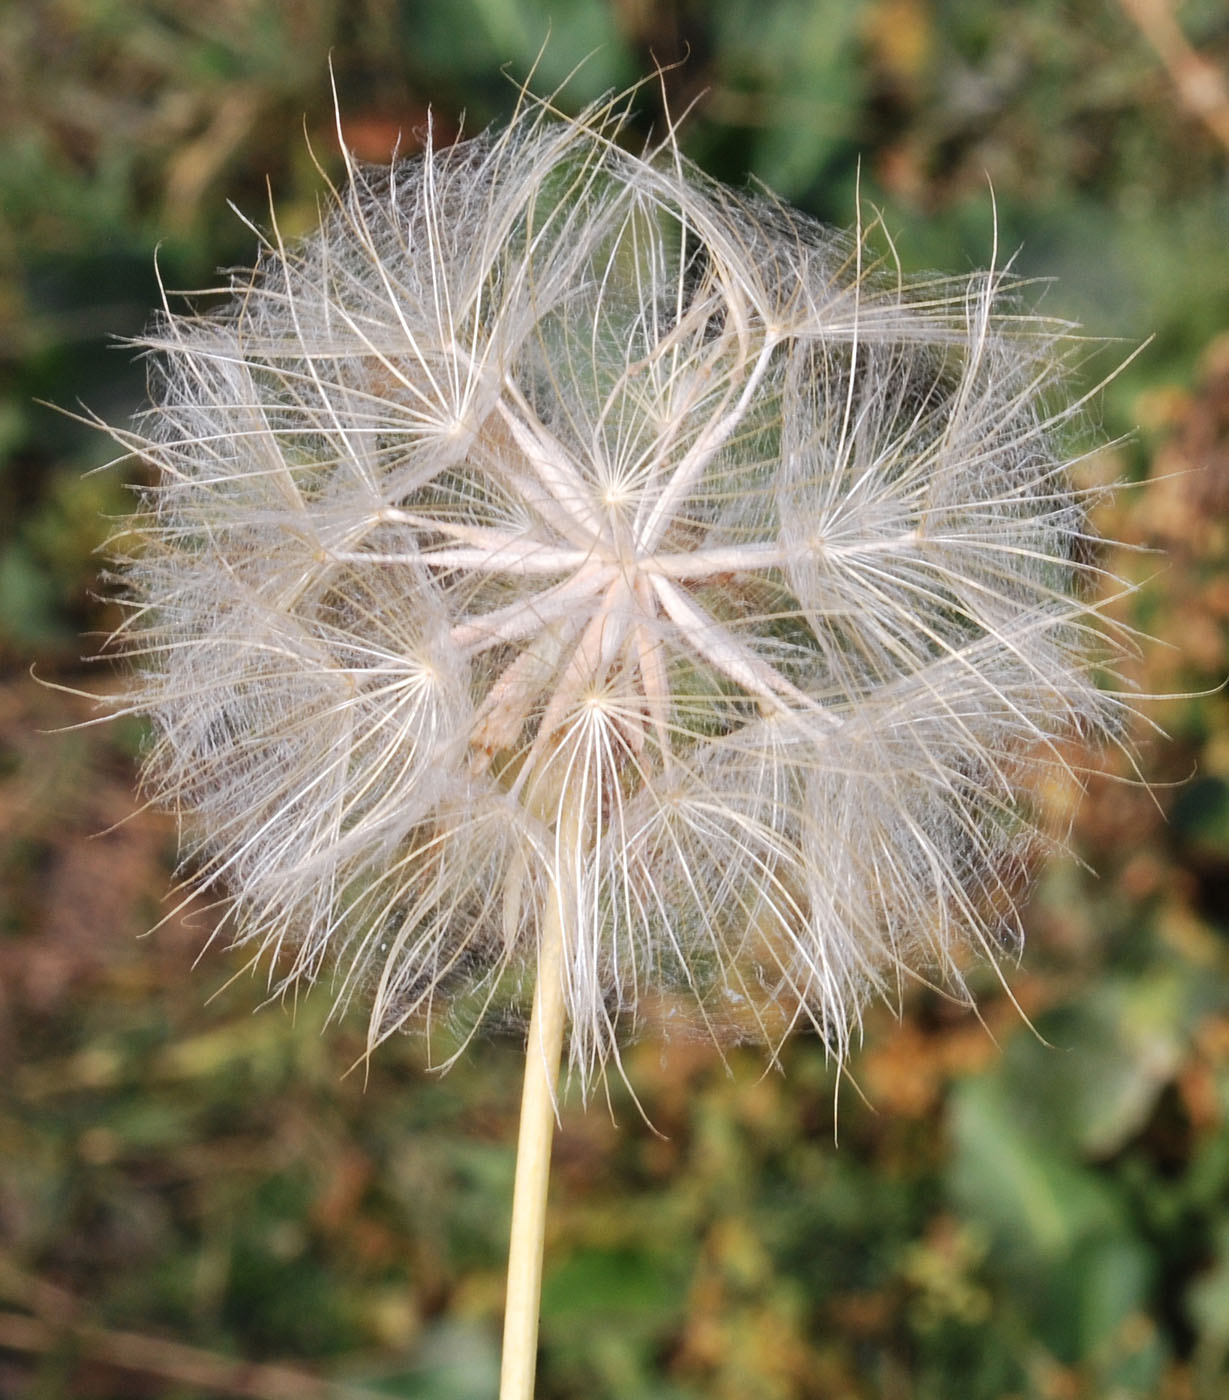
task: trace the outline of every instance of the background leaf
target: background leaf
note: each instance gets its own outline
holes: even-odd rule
[[[762,1400],[1218,1400],[1229,1388],[1229,574],[1229,261],[1225,149],[1124,6],[966,0],[742,0],[711,7],[680,0],[461,0],[449,7],[409,0],[226,0],[190,8],[160,0],[30,0],[0,10],[0,1396],[41,1400],[216,1400],[261,1362],[298,1395],[494,1396],[521,1049],[514,1036],[473,1044],[444,1079],[416,1039],[391,1042],[365,1067],[359,1022],[325,1023],[327,998],[255,1011],[267,989],[215,940],[209,911],[169,901],[174,823],[142,807],[132,788],[140,724],[95,728],[87,691],[117,684],[105,665],[80,660],[120,618],[99,596],[100,545],[127,502],[134,464],[87,476],[114,453],[106,439],[41,401],[123,422],[142,400],[145,367],[108,337],[138,334],[167,287],[207,286],[254,255],[253,233],[226,205],[266,223],[270,188],[289,238],[314,225],[323,177],[341,170],[327,66],[331,57],[347,141],[368,161],[417,150],[429,111],[441,141],[500,119],[541,50],[535,85],[567,109],[684,57],[634,98],[633,140],[681,117],[685,149],[718,179],[756,178],[832,222],[880,208],[904,268],[966,271],[999,253],[1037,285],[1044,311],[1084,321],[1092,338],[1070,389],[1090,389],[1148,336],[1156,337],[1089,406],[1087,479],[1132,481],[1097,522],[1129,547],[1103,560],[1135,590],[1101,605],[1146,632],[1132,683],[1181,697],[1153,711],[1172,739],[1139,736],[1144,792],[1132,767],[1044,797],[1072,818],[1079,863],[1058,859],[1041,872],[1021,966],[981,982],[979,1017],[916,988],[899,1021],[877,1009],[844,1083],[806,1035],[787,1044],[778,1071],[746,1051],[647,1037],[624,1052],[631,1095],[612,1082],[610,1111],[566,1104],[557,1144],[539,1390],[544,1399]],[[1229,79],[1224,6],[1202,0],[1175,11],[1215,101]]]

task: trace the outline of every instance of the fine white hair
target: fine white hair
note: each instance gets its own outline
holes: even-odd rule
[[[545,899],[561,899],[571,1065],[585,1083],[650,1013],[776,1045],[806,1022],[843,1058],[867,998],[919,977],[961,995],[968,949],[996,958],[1018,946],[1021,877],[1040,832],[1032,795],[1050,775],[1070,773],[1068,742],[1117,734],[1129,702],[1093,683],[1119,647],[1090,613],[1089,499],[1073,487],[1063,327],[1030,313],[1006,272],[910,281],[873,253],[864,229],[842,235],[776,203],[712,183],[681,158],[672,133],[640,157],[618,146],[622,109],[605,103],[569,120],[527,100],[508,128],[376,169],[354,163],[315,233],[288,247],[275,229],[219,311],[164,314],[142,342],[151,357],[151,405],[121,440],[154,470],[137,516],[124,526],[127,617],[116,638],[136,664],[128,703],[155,721],[143,781],[179,817],[186,878],[221,893],[229,932],[268,965],[276,988],[330,974],[338,1004],[370,1003],[370,1045],[410,1022],[453,1016],[465,1030],[527,1011]]]

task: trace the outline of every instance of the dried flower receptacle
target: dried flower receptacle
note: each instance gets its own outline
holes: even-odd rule
[[[507,129],[378,170],[354,166],[315,234],[288,248],[274,226],[257,266],[213,313],[166,313],[148,336],[153,404],[122,440],[156,472],[126,533],[128,616],[117,637],[138,668],[128,703],[155,718],[145,786],[178,814],[189,883],[223,890],[229,927],[281,989],[331,970],[338,1005],[371,999],[370,1046],[406,1024],[448,1015],[462,1027],[523,1015],[534,987],[503,1395],[531,1393],[545,1185],[560,1044],[585,1086],[666,992],[684,1023],[776,1045],[806,1022],[843,1058],[867,997],[921,976],[959,991],[966,949],[996,954],[1018,940],[1014,885],[1037,831],[1019,794],[1064,762],[1065,739],[1113,734],[1126,703],[1092,683],[1089,660],[1113,658],[1080,598],[1091,574],[1086,501],[1070,483],[1060,326],[1027,313],[1003,273],[909,282],[851,238],[772,203],[707,182],[667,139],[640,158],[619,148],[616,105],[567,121],[528,101]]]
[[[192,880],[227,890],[235,937],[266,957],[280,986],[335,968],[337,1001],[372,997],[371,1043],[417,1017],[521,1014],[533,983],[544,900],[566,901],[561,968],[571,1062],[586,1081],[660,990],[685,991],[704,1025],[774,1044],[806,1020],[842,1055],[865,998],[916,974],[959,988],[961,949],[998,950],[1015,936],[1011,881],[1034,834],[1016,795],[1037,770],[1062,763],[1063,736],[1112,729],[1120,702],[1096,689],[1088,673],[1086,505],[1068,481],[1058,327],[1016,309],[1003,274],[908,283],[851,239],[770,202],[709,183],[681,159],[671,137],[641,158],[617,148],[618,113],[604,106],[570,123],[530,104],[503,130],[376,171],[355,166],[316,235],[286,248],[274,228],[258,266],[218,312],[165,315],[149,335],[153,404],[123,441],[155,466],[125,571],[131,611],[118,639],[140,667],[130,703],[155,717],[146,787],[178,813]]]

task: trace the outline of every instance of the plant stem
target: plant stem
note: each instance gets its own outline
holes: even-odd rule
[[[557,887],[548,892],[541,931],[536,987],[527,1042],[511,1225],[500,1391],[500,1400],[532,1400],[536,1362],[546,1207],[552,1142],[556,1121],[556,1091],[564,1025],[564,1003],[562,981],[562,901]]]

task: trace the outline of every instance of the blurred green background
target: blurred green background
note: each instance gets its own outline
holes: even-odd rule
[[[143,369],[114,337],[139,333],[158,295],[154,256],[168,287],[209,286],[218,266],[250,260],[255,239],[226,203],[262,221],[271,188],[286,232],[312,226],[325,169],[339,167],[328,74],[330,53],[348,142],[368,160],[414,150],[430,105],[440,133],[477,130],[507,111],[550,30],[534,85],[553,89],[571,107],[679,58],[663,82],[690,155],[724,180],[758,179],[822,218],[849,225],[860,196],[881,209],[907,266],[959,272],[989,259],[997,201],[999,242],[1024,273],[1055,277],[1041,305],[1088,327],[1087,386],[1152,337],[1090,414],[1088,476],[1132,481],[1099,524],[1129,545],[1106,562],[1142,587],[1115,612],[1145,632],[1132,675],[1142,690],[1184,696],[1149,708],[1170,738],[1140,733],[1140,762],[1153,790],[1096,775],[1074,810],[1075,853],[1039,872],[1027,951],[1006,992],[984,977],[980,1019],[927,993],[911,997],[902,1022],[878,1011],[842,1086],[813,1040],[795,1039],[776,1074],[751,1053],[646,1041],[628,1050],[625,1068],[656,1132],[617,1083],[608,1107],[569,1105],[558,1141],[545,1284],[540,1397],[666,1400],[1214,1400],[1229,1393],[1229,705],[1220,687],[1229,671],[1229,15],[1220,1],[981,0],[449,0],[8,0],[0,25],[0,1395],[45,1400],[494,1396],[521,1051],[514,1038],[481,1041],[441,1080],[410,1037],[384,1047],[367,1077],[346,1073],[363,1046],[359,1023],[322,1027],[328,996],[254,1012],[264,989],[208,937],[204,911],[166,915],[174,830],[132,796],[138,723],[75,728],[96,710],[72,691],[115,687],[106,664],[82,662],[115,617],[95,595],[105,515],[125,510],[124,469],[98,472],[113,446],[40,400],[122,422],[143,397]],[[650,85],[637,102],[641,134],[661,126],[661,93]]]

